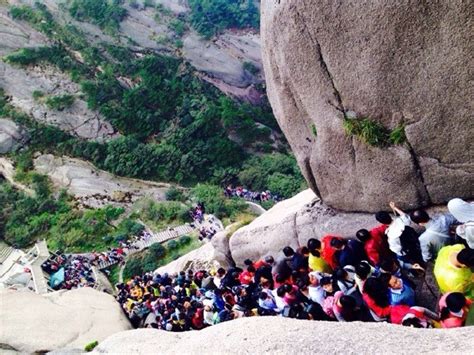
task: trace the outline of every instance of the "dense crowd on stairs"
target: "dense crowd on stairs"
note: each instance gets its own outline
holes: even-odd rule
[[[278,202],[282,199],[279,195],[275,194],[268,190],[262,191],[253,191],[241,186],[233,187],[232,185],[228,185],[224,190],[224,195],[229,198],[235,197],[242,198],[248,201],[257,202],[271,201]]]
[[[133,252],[140,249],[139,245],[146,243],[153,237],[147,230],[143,230],[137,235],[135,235],[126,240],[120,240],[117,247],[112,247],[105,251],[99,252],[94,251],[86,254],[66,254],[58,250],[50,255],[50,257],[41,265],[44,272],[48,275],[49,285],[53,290],[68,289],[68,290],[83,287],[96,287],[96,275],[94,274],[93,267],[100,269],[104,265],[121,264],[125,263],[126,257]],[[205,222],[205,208],[204,203],[200,202],[189,211],[192,221],[191,227],[199,229],[199,239],[201,240],[205,238],[210,239],[218,232],[217,220],[212,216]],[[167,230],[173,230],[173,227]]]
[[[420,328],[438,327],[449,328],[473,324],[474,277],[471,269],[474,265],[474,204],[453,198],[448,205],[449,213],[430,216],[422,209],[408,214],[390,202],[393,214],[383,211],[374,215],[380,224],[371,230],[361,229],[354,232],[354,237],[349,239],[334,235],[327,235],[320,239],[309,239],[306,245],[295,250],[289,246],[285,247],[280,255],[267,255],[260,260],[245,260],[245,268],[233,267],[226,269],[181,271],[177,276],[152,272],[137,276],[125,283],[118,284],[118,301],[134,327],[144,327],[176,331],[197,330],[219,323],[242,317],[257,316],[279,316],[303,319],[348,322],[352,321],[385,322]],[[424,307],[418,293],[422,287],[429,287],[433,297],[440,293],[437,310]],[[440,290],[433,291],[424,281],[425,271],[434,265],[434,277]],[[414,223],[425,229],[420,235],[410,226]]]

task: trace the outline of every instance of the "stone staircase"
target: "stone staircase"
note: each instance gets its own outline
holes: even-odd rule
[[[130,250],[127,255],[131,255],[139,252],[147,248],[155,243],[163,243],[170,240],[175,239],[190,233],[195,230],[190,224],[186,224],[163,231],[155,233],[149,230],[148,231],[151,235],[150,239],[145,240],[141,240],[135,243],[134,245],[136,248]],[[117,263],[116,261],[108,261],[106,262],[100,262],[97,269],[101,270],[107,268]]]
[[[8,258],[14,250],[14,248],[2,242],[0,244],[0,264],[3,264]]]
[[[43,271],[41,265],[50,257],[49,253],[45,239],[41,241],[37,242],[33,248],[27,255],[31,255],[32,258],[30,266],[31,272],[36,293],[41,294],[47,293],[49,291],[49,287]]]

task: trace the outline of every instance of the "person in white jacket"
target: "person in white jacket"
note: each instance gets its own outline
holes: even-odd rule
[[[469,203],[459,198],[454,198],[448,202],[447,206],[450,213],[461,223],[456,229],[456,234],[460,237],[466,240],[469,248],[474,249],[474,203]]]

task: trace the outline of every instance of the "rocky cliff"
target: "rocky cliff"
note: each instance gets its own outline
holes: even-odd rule
[[[361,324],[360,322],[348,323],[309,321],[277,317],[253,317],[226,322],[197,332],[175,333],[145,329],[117,333],[108,338],[97,347],[94,353],[149,354],[153,353],[168,354],[180,354],[184,353],[195,354],[295,354],[299,353],[304,354],[414,354],[435,353],[468,354],[474,345],[474,340],[471,335],[472,331],[468,328],[430,330],[409,328],[389,324],[371,323]]]
[[[442,203],[455,196],[469,198],[474,196],[474,169],[473,144],[474,124],[472,105],[473,89],[471,76],[473,44],[471,36],[473,9],[468,2],[347,2],[263,0],[261,10],[261,30],[264,66],[269,96],[274,112],[296,156],[310,187],[328,204],[337,208],[354,211],[375,211],[386,206],[388,199],[395,199],[405,208]]]
[[[84,288],[71,291],[60,291],[41,296],[31,292],[21,292],[9,290],[0,290],[0,354],[7,350],[13,350],[22,353],[46,352],[60,348],[70,348],[83,349],[85,345],[93,341],[100,341],[115,333],[126,330],[131,329],[130,324],[117,303],[111,295],[88,288]]]

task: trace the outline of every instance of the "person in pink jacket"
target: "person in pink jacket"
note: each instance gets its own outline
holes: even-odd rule
[[[472,301],[466,298],[462,293],[458,292],[450,292],[452,293],[447,293],[442,296],[439,302],[440,316],[440,321],[442,328],[449,328],[462,327],[467,319],[469,311]]]

